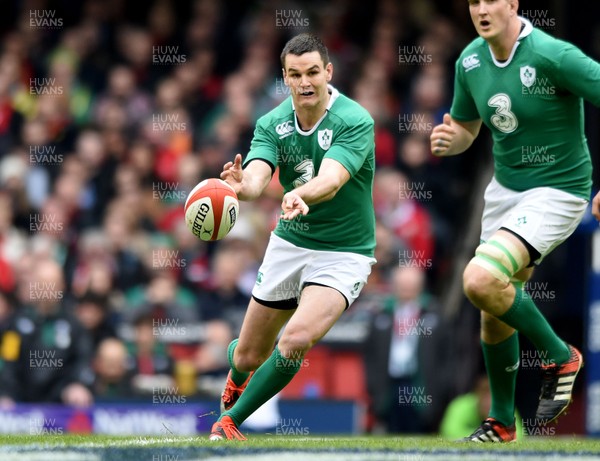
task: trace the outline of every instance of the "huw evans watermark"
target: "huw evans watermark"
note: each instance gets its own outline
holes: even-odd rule
[[[283,29],[308,28],[310,24],[309,18],[305,17],[302,17],[302,9],[276,9],[275,12],[275,24],[276,28]]]
[[[432,268],[433,264],[432,258],[425,258],[425,250],[399,250],[399,267],[411,267],[424,269],[428,269]]]
[[[305,436],[310,434],[309,428],[303,424],[301,418],[285,418],[281,419],[277,419],[275,431],[276,435],[305,435]]]
[[[187,56],[180,52],[180,46],[152,46],[152,64],[165,65],[185,64],[187,61]]]
[[[154,387],[152,390],[152,404],[186,404],[187,402],[186,396],[181,394],[178,387]]]
[[[180,189],[180,182],[158,181],[154,181],[152,184],[152,196],[154,200],[174,201],[185,202],[188,192]]]
[[[62,28],[64,24],[63,19],[59,17],[57,17],[56,10],[42,9],[34,9],[29,11],[29,25],[31,28],[46,29],[55,29]]]
[[[404,181],[399,183],[399,200],[413,200],[423,202],[428,202],[432,200],[432,191],[426,188],[425,182],[419,181]]]
[[[426,393],[424,387],[420,386],[402,386],[398,388],[398,404],[401,406],[427,406],[432,404],[433,400],[432,396]]]
[[[56,350],[47,350],[43,349],[41,350],[30,350],[29,355],[29,368],[34,369],[59,369],[63,368],[63,358],[56,358]]]
[[[163,318],[159,319],[152,319],[153,335],[156,336],[185,336],[187,332],[186,326],[179,324],[179,319],[167,318]]]
[[[33,165],[43,165],[54,166],[62,164],[64,159],[62,154],[56,152],[56,145],[30,145],[29,148],[29,162]]]
[[[432,54],[426,53],[425,46],[403,45],[398,46],[398,61],[400,65],[427,65],[432,63],[433,59]]]

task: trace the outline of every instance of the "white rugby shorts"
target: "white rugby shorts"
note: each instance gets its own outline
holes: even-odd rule
[[[358,296],[366,283],[371,270],[371,266],[376,262],[375,258],[349,252],[327,251],[315,250],[299,247],[271,233],[270,239],[262,264],[259,269],[256,282],[251,295],[259,302],[264,301],[267,306],[285,309],[292,309],[296,307],[302,290],[307,284],[324,285],[335,289],[345,296],[348,308]]]
[[[482,219],[481,241],[487,241],[501,227],[508,229],[522,238],[541,254],[540,258],[533,262],[538,264],[552,251],[572,234],[582,219],[588,204],[587,200],[557,189],[548,187],[540,187],[520,192],[503,187],[494,177],[487,187],[484,196],[484,209]]]

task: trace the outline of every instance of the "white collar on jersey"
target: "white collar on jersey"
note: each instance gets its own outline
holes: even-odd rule
[[[318,127],[327,114],[330,109],[335,101],[339,96],[339,91],[331,85],[329,83],[327,86],[329,94],[331,95],[325,112],[323,115],[315,124],[309,131],[304,131],[299,127],[297,118],[294,113],[294,119],[296,131],[300,134],[306,136],[311,136]],[[294,104],[292,98],[292,108],[295,112]]]
[[[533,30],[533,26],[531,22],[527,19],[519,16],[519,20],[520,19],[524,26],[521,31],[516,42],[515,43],[507,60],[503,62],[498,61],[495,57],[490,47],[488,46],[491,57],[494,63],[498,67],[503,68],[509,65],[520,43],[520,40],[529,35]]]

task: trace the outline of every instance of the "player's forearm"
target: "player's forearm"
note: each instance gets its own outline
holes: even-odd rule
[[[316,176],[305,184],[293,190],[303,199],[303,200],[308,206],[315,204],[331,200],[336,194],[341,187],[340,183],[332,177],[326,176]]]
[[[466,122],[459,122],[451,118],[450,114],[444,114],[443,123],[434,127],[430,136],[432,153],[438,157],[458,155],[469,148],[478,134],[481,126],[481,120],[479,119]]]
[[[456,136],[452,140],[449,145],[447,150],[438,156],[452,156],[460,154],[467,150],[472,144],[475,138],[469,131],[463,128],[458,125],[453,125],[456,130]]]
[[[260,196],[267,184],[263,184],[258,178],[247,177],[246,174],[240,186],[238,191],[236,191],[239,200],[244,201],[250,201],[254,200]]]
[[[257,161],[256,162],[252,162],[244,169],[242,179],[235,189],[239,200],[246,201],[252,201],[260,196],[268,185],[271,179],[271,169],[266,163]]]

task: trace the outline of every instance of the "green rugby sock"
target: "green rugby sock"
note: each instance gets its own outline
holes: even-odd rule
[[[244,421],[256,410],[285,387],[292,379],[299,370],[303,359],[291,359],[284,357],[276,346],[272,354],[255,372],[248,385],[233,408],[223,413],[220,419],[224,416],[230,416],[238,427]]]
[[[569,349],[563,340],[558,337],[546,319],[537,307],[529,295],[519,286],[515,285],[516,292],[514,302],[507,312],[500,316],[498,318],[513,328],[525,335],[533,344],[540,355],[540,361],[547,364],[561,364],[567,361],[570,357],[570,353]]]
[[[504,425],[509,426],[514,423],[516,379],[520,360],[519,355],[519,346],[518,333],[515,331],[511,336],[499,343],[495,344],[488,344],[482,341],[481,344],[490,387],[491,397],[491,407],[489,412],[489,416],[494,418]]]
[[[242,385],[248,377],[250,373],[248,372],[242,372],[237,370],[234,364],[233,357],[235,349],[238,343],[238,339],[236,338],[229,344],[228,349],[228,360],[230,365],[231,371],[231,378],[235,385],[238,386]]]

